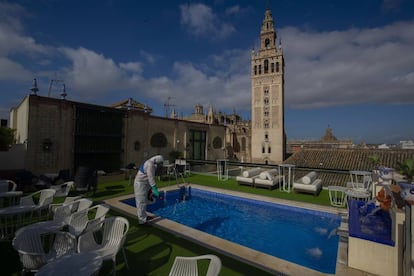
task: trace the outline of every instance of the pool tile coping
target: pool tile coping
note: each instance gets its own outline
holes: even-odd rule
[[[333,275],[327,274],[278,258],[217,237],[172,221],[164,218],[158,217],[154,214],[150,214],[156,218],[149,222],[153,226],[185,238],[203,246],[211,249],[266,271],[272,274],[281,273],[288,275]],[[346,213],[346,210],[334,207],[318,205],[286,200],[240,192],[188,183],[187,185],[198,189],[221,193],[245,198],[297,207],[336,214],[341,214]],[[121,202],[122,200],[134,197],[133,193],[128,195],[122,196],[105,200],[104,202],[109,205],[114,209],[126,215],[136,217],[136,208]],[[341,276],[350,275],[360,276],[365,275],[371,275],[366,272],[351,268],[342,263],[337,262],[336,271],[335,275]],[[174,185],[161,189],[159,192],[178,189],[180,187]],[[340,245],[339,250],[346,250],[346,247]],[[338,251],[338,255],[345,253]]]

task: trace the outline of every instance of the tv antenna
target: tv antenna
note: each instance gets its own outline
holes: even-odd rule
[[[50,80],[50,83],[48,93],[48,97],[52,96],[51,95],[52,88],[56,86],[57,85],[62,84],[64,87],[64,81],[62,80],[61,80],[54,79]]]
[[[169,96],[164,104],[165,116],[167,119],[170,115],[171,111],[171,107],[175,107],[175,105],[171,104],[170,101],[171,99],[175,99],[175,97],[171,97]]]

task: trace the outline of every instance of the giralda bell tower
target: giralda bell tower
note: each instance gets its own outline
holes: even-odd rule
[[[251,57],[251,82],[252,88],[251,92],[252,118],[252,141],[251,146],[252,162],[256,163],[273,164],[283,161],[285,152],[284,110],[284,62],[283,53],[280,40],[278,45],[276,45],[277,36],[274,25],[272,14],[269,7],[266,7],[265,16],[261,27],[260,36],[260,50],[252,50]]]

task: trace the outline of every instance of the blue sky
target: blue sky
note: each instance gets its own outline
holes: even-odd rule
[[[17,106],[29,92],[33,78],[37,78],[41,95],[60,98],[62,84],[56,81],[49,91],[51,80],[63,80],[66,86],[67,99],[96,104],[109,105],[131,97],[152,107],[156,115],[165,116],[164,103],[173,104],[179,115],[193,113],[195,104],[202,104],[206,110],[211,105],[218,111],[229,113],[235,111],[247,119],[251,118],[250,50],[258,47],[260,27],[263,19],[267,1],[180,1],[40,0],[34,1],[24,0],[0,1],[0,117],[8,120],[10,108]],[[335,136],[340,139],[352,139],[354,143],[397,143],[401,140],[414,140],[414,1],[408,0],[324,0],[315,1],[275,0],[270,3],[278,37],[282,43],[285,60],[285,126],[288,139],[320,139],[328,126],[332,128]]]

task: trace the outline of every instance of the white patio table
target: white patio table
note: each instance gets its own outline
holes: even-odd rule
[[[15,205],[17,206],[12,206],[0,209],[0,240],[4,240],[6,239],[13,238],[16,230],[25,225],[32,223],[33,212],[37,211],[39,207],[36,205]]]
[[[0,207],[6,207],[16,205],[18,204],[23,193],[22,191],[8,191],[6,192],[1,192],[0,195]]]
[[[80,276],[92,275],[99,271],[101,267],[102,263],[102,258],[95,253],[91,252],[85,253],[79,253],[67,255],[57,259],[43,266],[35,275],[40,276],[53,276],[57,275],[62,276],[71,276],[75,275]]]

